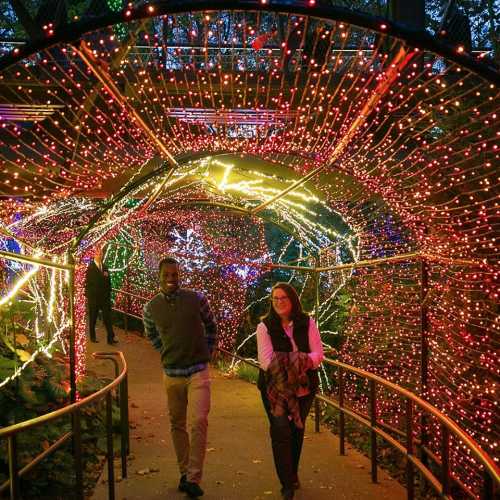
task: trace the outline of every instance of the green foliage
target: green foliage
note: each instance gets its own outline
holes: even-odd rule
[[[257,368],[242,362],[237,367],[235,371],[237,377],[248,382],[255,384],[257,383],[258,375],[259,372]]]
[[[214,360],[214,364],[218,370],[222,371],[229,377],[233,377],[241,379],[253,384],[257,384],[259,369],[244,362],[240,362],[234,366],[231,362],[230,359],[223,355],[222,355]]]
[[[16,365],[16,361],[0,355],[0,380],[3,380],[8,377],[14,372]]]
[[[23,325],[27,325],[32,324],[35,316],[35,312],[32,304],[24,301],[15,300],[11,303],[5,304],[0,308],[0,383],[13,375],[16,369],[25,361],[26,361],[37,348],[35,339]]]
[[[336,349],[340,348],[344,338],[343,334],[345,326],[349,317],[350,311],[352,304],[352,300],[351,296],[347,290],[344,288],[339,291],[335,298],[333,307],[335,311],[335,313],[326,323],[321,325],[321,330],[336,332],[336,335],[330,335],[327,339],[323,339],[330,345]]]
[[[0,392],[0,427],[4,427],[42,415],[69,404],[68,389],[68,367],[63,356],[55,352],[52,358],[40,356],[23,371],[22,375],[2,388]],[[53,499],[71,497],[75,482],[74,465],[71,450],[71,439],[66,444],[43,460],[28,474],[21,480],[21,487],[24,499]],[[86,488],[90,490],[99,472],[94,465],[99,462],[98,457],[104,454],[105,438],[105,414],[103,401],[89,407],[85,407],[81,412],[81,421],[83,452],[83,461],[85,465],[84,478]],[[29,431],[20,433],[17,440],[19,466],[23,467],[63,435],[71,430],[71,417],[64,417],[48,424],[36,427]],[[79,383],[78,390],[81,397],[95,392],[108,382],[88,375]],[[8,479],[7,441],[3,439],[0,443],[0,484]],[[119,419],[118,410],[113,408],[113,428],[119,430]],[[0,364],[8,363],[8,358],[0,355]]]

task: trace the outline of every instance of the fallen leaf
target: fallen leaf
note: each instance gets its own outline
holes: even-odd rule
[[[25,362],[29,360],[31,356],[32,355],[28,352],[24,350],[20,349],[16,349],[16,353],[19,358],[20,361]]]
[[[212,448],[207,448],[206,450],[207,452],[211,452],[216,451],[216,448],[210,447]]]
[[[43,450],[47,450],[49,447],[50,446],[48,441],[47,440],[43,440],[45,441],[42,441],[41,445],[42,445]]]
[[[136,474],[141,475],[146,475],[150,473],[150,469],[148,468],[144,469],[142,469],[137,471]]]
[[[17,334],[15,335],[16,343],[20,345],[25,346],[29,344],[29,339],[23,334]]]

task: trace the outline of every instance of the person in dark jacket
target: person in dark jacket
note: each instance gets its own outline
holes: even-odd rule
[[[103,262],[103,248],[97,247],[94,257],[87,267],[85,285],[85,293],[87,302],[88,322],[89,334],[91,342],[97,343],[96,330],[96,323],[99,311],[101,311],[103,320],[107,334],[107,343],[112,345],[118,342],[114,334],[111,319],[111,283],[109,271]]]
[[[200,486],[207,442],[208,415],[210,408],[210,382],[208,364],[216,344],[217,326],[208,301],[202,293],[180,287],[180,265],[174,257],[164,257],[159,265],[160,292],[144,306],[143,319],[146,336],[160,353],[163,367],[163,377],[167,398],[172,440],[176,454],[180,475],[178,489],[192,498],[196,498],[204,494]],[[189,423],[190,433],[187,429]]]
[[[294,496],[294,490],[300,487],[298,470],[304,435],[305,420],[310,410],[318,385],[317,369],[324,357],[322,343],[318,329],[313,319],[303,312],[300,300],[294,288],[287,283],[276,283],[271,292],[271,302],[269,310],[257,327],[256,335],[260,368],[258,384],[266,413],[270,423],[270,433],[275,467],[282,486],[281,492],[284,499],[291,500]]]

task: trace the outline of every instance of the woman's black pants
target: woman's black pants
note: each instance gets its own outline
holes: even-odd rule
[[[283,488],[288,489],[292,488],[294,483],[297,479],[298,469],[304,437],[304,429],[297,428],[293,421],[289,419],[287,415],[276,417],[271,414],[269,401],[265,389],[261,393],[262,399],[270,424],[270,432],[274,461],[277,473]],[[306,396],[298,398],[301,418],[304,425],[314,399],[314,393],[311,393]]]

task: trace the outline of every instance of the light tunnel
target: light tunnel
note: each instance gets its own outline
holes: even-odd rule
[[[56,348],[69,352],[67,329],[74,323],[77,373],[85,369],[85,339],[82,282],[85,262],[95,245],[107,242],[107,261],[113,272],[116,306],[140,316],[140,297],[154,293],[158,260],[166,253],[176,253],[183,263],[185,284],[207,291],[222,326],[221,346],[252,357],[252,329],[274,281],[291,281],[320,324],[324,345],[336,348],[340,360],[378,374],[422,396],[467,429],[489,455],[498,458],[497,400],[498,354],[498,162],[498,71],[487,61],[391,22],[339,8],[252,2],[194,2],[155,2],[56,28],[47,27],[46,38],[30,47],[14,48],[0,60],[0,261],[8,303],[21,288],[35,312],[28,326],[35,334],[26,347],[26,363]],[[455,475],[467,491],[475,491],[480,481],[480,468],[457,442],[452,451]],[[387,396],[380,409],[395,428],[404,428],[401,402]],[[75,262],[75,320],[69,315],[68,280],[64,277],[67,262]],[[59,269],[11,260],[16,252],[59,265]],[[365,408],[368,403],[351,380],[348,393],[354,407]],[[324,391],[330,390],[326,369],[323,374]]]

